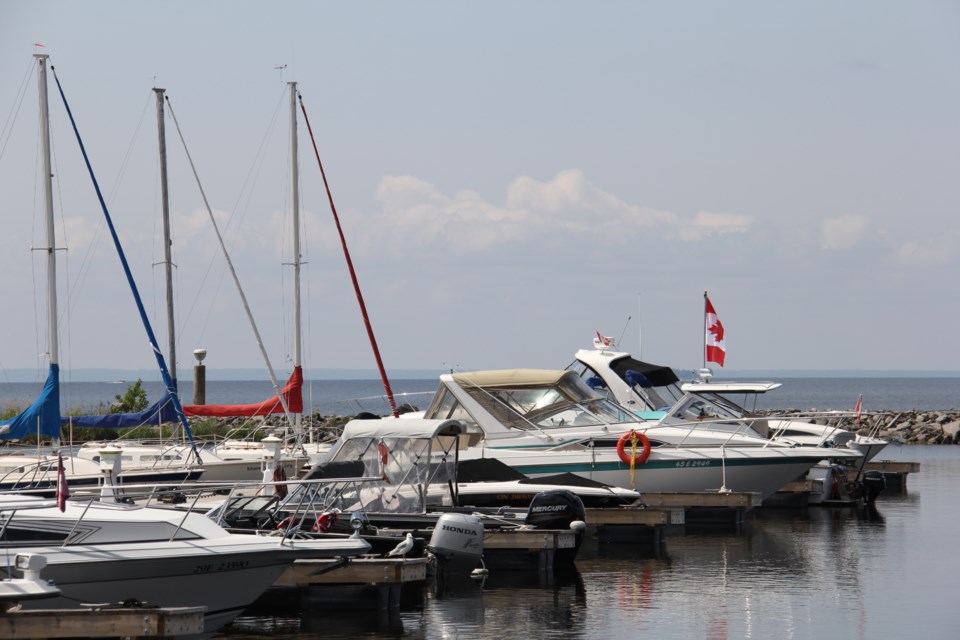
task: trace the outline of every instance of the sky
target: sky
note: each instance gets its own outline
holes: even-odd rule
[[[391,370],[562,368],[600,331],[645,360],[687,369],[702,366],[705,290],[726,330],[726,369],[955,371],[960,350],[960,179],[960,5],[954,2],[483,2],[65,2],[11,0],[0,5],[0,290],[6,303],[0,318],[0,378],[12,369],[35,369],[42,379],[47,365],[45,243],[35,53],[47,53],[75,117],[163,353],[167,353],[155,86],[164,87],[235,268],[272,367],[284,378],[295,358],[289,80],[298,82],[384,363]],[[57,251],[60,368],[148,369],[155,363],[52,75],[49,80]],[[206,348],[209,369],[266,367],[222,254],[174,122],[166,113],[178,368],[190,370],[193,349]],[[376,367],[302,114],[298,124],[302,275],[302,363],[309,368],[372,369]]]

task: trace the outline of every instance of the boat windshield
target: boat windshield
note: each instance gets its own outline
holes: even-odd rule
[[[536,385],[468,387],[464,389],[469,395],[507,427],[522,429],[579,426],[595,426],[636,422],[636,417],[630,412],[616,404],[595,394],[577,377],[568,375],[553,384]]]
[[[746,413],[743,408],[727,398],[714,393],[691,393],[684,396],[674,407],[662,421],[662,424],[681,423],[687,424],[698,423],[704,423],[705,428],[734,431],[751,435],[761,435],[749,422],[744,420]]]

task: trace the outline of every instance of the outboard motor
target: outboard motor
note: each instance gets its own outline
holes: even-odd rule
[[[873,470],[864,472],[861,482],[862,494],[867,505],[872,505],[881,492],[887,487],[885,477],[881,471]]]
[[[449,574],[458,573],[468,574],[480,563],[483,550],[484,527],[481,520],[476,516],[458,513],[449,513],[441,516],[438,520],[426,549],[438,560],[437,571]]]
[[[557,489],[538,493],[532,498],[524,523],[539,529],[554,529],[581,528],[574,523],[583,523],[586,517],[585,508],[581,499],[571,491],[563,489]]]
[[[554,569],[571,568],[581,546],[587,526],[585,520],[586,514],[583,502],[575,493],[564,489],[557,489],[538,493],[532,498],[524,523],[537,529],[573,529],[576,533],[575,544],[572,548],[557,549],[554,558]]]

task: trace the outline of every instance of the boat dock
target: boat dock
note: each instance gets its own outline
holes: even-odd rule
[[[78,638],[92,637],[115,638],[142,637],[166,637],[178,635],[197,634],[203,631],[206,607],[150,608],[93,607],[81,609],[44,609],[9,611],[0,614],[0,640],[48,638]]]
[[[878,471],[882,473],[886,482],[886,488],[889,490],[901,491],[906,489],[907,478],[910,473],[916,473],[920,471],[920,463],[916,462],[872,461],[865,464],[864,472],[869,471]],[[857,478],[858,474],[855,470],[848,470],[847,475],[849,479],[853,480]]]
[[[429,559],[425,558],[373,558],[361,557],[347,560],[319,560],[303,559],[295,561],[279,578],[264,598],[273,602],[277,597],[288,596],[291,590],[298,590],[300,607],[304,609],[372,609],[383,610],[398,607],[403,586],[426,582]]]

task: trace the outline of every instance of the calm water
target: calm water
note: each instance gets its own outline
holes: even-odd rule
[[[783,387],[759,397],[758,408],[822,409],[851,410],[855,405],[858,394],[863,394],[863,410],[960,409],[960,377],[945,378],[778,378]],[[327,415],[352,415],[362,410],[383,414],[388,412],[388,406],[383,397],[383,387],[378,380],[322,380],[304,382],[304,405]],[[94,382],[64,382],[61,386],[61,405],[65,411],[112,403],[118,394],[123,394],[132,380],[122,383]],[[275,395],[269,381],[207,381],[207,404],[249,403]],[[438,385],[437,379],[409,380],[391,380],[391,385],[399,403],[408,402],[422,409],[426,407]],[[12,403],[22,407],[28,405],[40,391],[43,383],[2,383],[0,387],[0,411]],[[161,395],[163,387],[159,381],[143,381],[151,402]],[[188,404],[192,402],[193,392],[191,381],[185,381],[180,384],[182,400]]]
[[[910,475],[906,492],[882,495],[872,516],[855,509],[770,510],[756,511],[741,530],[704,530],[669,536],[658,552],[641,544],[587,545],[579,555],[577,575],[549,580],[530,575],[492,575],[486,580],[438,594],[427,592],[421,602],[403,608],[397,620],[377,622],[376,615],[307,614],[300,618],[244,617],[216,637],[233,640],[256,638],[409,638],[413,639],[550,638],[603,639],[633,637],[726,639],[731,638],[902,638],[957,639],[960,613],[957,603],[956,533],[960,524],[956,488],[960,486],[960,446],[893,447],[880,457],[921,462],[921,472]]]

